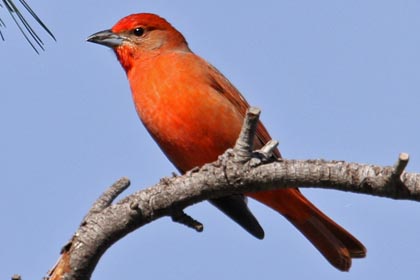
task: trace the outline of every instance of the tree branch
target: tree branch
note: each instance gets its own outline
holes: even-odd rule
[[[398,199],[406,199],[420,201],[420,174],[406,173],[404,169],[408,161],[408,154],[401,154],[397,164],[385,167],[339,161],[313,160],[276,160],[271,158],[271,153],[277,144],[275,141],[269,143],[258,152],[251,152],[252,144],[259,113],[259,109],[251,109],[247,114],[241,134],[234,148],[228,150],[214,162],[195,169],[181,176],[162,179],[157,185],[138,191],[113,204],[112,202],[129,184],[127,179],[123,178],[106,191],[93,206],[68,244],[63,248],[61,258],[48,275],[52,280],[65,279],[89,279],[102,254],[114,243],[129,233],[150,222],[164,216],[171,216],[182,223],[201,230],[202,225],[181,211],[185,208],[201,201],[233,194],[294,187],[314,187],[354,192]]]

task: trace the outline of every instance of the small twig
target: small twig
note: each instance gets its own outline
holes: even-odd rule
[[[88,215],[93,213],[97,213],[100,212],[112,204],[112,203],[118,195],[119,195],[130,186],[130,181],[127,177],[123,177],[118,180],[103,193],[95,202],[91,208]]]
[[[261,149],[257,150],[253,153],[253,157],[249,160],[250,165],[253,167],[270,162],[271,162],[277,159],[277,157],[274,157],[274,152],[276,148],[278,145],[278,141],[274,140],[269,140]]]
[[[400,153],[397,162],[394,164],[392,173],[390,177],[391,186],[395,189],[396,193],[402,193],[406,195],[410,195],[410,191],[407,187],[403,182],[401,176],[403,173],[407,165],[409,160],[409,156],[408,153]]]
[[[274,151],[277,147],[279,143],[278,141],[274,140],[270,140],[260,149],[260,153],[261,152],[267,155],[267,156],[271,156],[272,155]]]
[[[247,161],[251,158],[253,147],[253,143],[258,123],[259,117],[261,110],[255,107],[250,107],[247,112],[245,118],[240,134],[238,138],[234,147],[235,153],[235,161],[238,162],[243,163]]]
[[[393,175],[394,176],[399,178],[404,171],[409,161],[409,154],[407,153],[400,153],[398,160],[395,164],[394,166]]]
[[[397,161],[393,167],[387,167],[385,172],[380,176],[376,174],[369,176],[364,177],[360,184],[360,188],[368,193],[374,193],[374,191],[382,189],[386,195],[383,195],[391,198],[406,197],[410,197],[410,190],[404,182],[401,176],[404,170],[408,163],[409,159],[409,155],[406,153],[400,153],[399,157]]]
[[[179,211],[174,211],[174,212],[171,217],[172,217],[172,221],[182,224],[190,228],[194,229],[198,232],[202,232],[204,228],[203,224],[196,220],[191,217],[181,210]]]

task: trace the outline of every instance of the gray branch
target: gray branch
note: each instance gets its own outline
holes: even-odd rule
[[[252,144],[259,113],[259,109],[251,109],[248,113],[240,136],[235,147],[227,151],[214,162],[195,169],[182,176],[164,178],[157,185],[135,192],[112,205],[113,200],[129,185],[128,180],[123,178],[106,191],[93,206],[68,244],[63,248],[61,258],[48,275],[52,280],[65,279],[75,279],[80,280],[89,279],[102,254],[114,243],[129,233],[163,216],[170,216],[176,221],[201,231],[202,225],[184,213],[183,209],[201,201],[233,194],[294,187],[313,187],[353,192],[397,199],[420,201],[420,174],[406,173],[404,169],[408,161],[408,154],[401,154],[395,166],[382,166],[322,160],[271,160],[271,153],[277,144],[274,140],[257,152],[251,152]]]

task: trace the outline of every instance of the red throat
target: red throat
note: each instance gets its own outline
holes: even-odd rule
[[[126,72],[127,73],[131,70],[134,64],[133,50],[128,46],[121,46],[117,48],[116,47],[115,51],[117,58],[122,66]]]

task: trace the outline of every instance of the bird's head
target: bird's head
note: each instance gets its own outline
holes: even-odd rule
[[[98,32],[88,37],[87,41],[108,46],[114,50],[123,67],[128,71],[132,66],[135,60],[141,59],[167,51],[179,50],[182,51],[189,51],[188,45],[183,35],[164,19],[154,14],[144,13],[133,14],[123,18],[119,21],[110,29]]]

